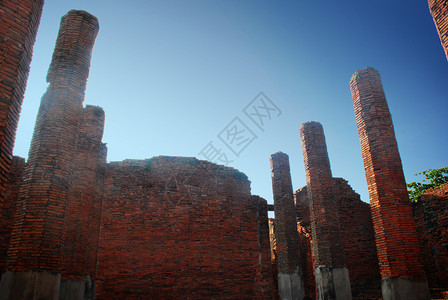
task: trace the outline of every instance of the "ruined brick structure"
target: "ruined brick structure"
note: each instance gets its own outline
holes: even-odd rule
[[[323,128],[321,124],[317,122],[309,122],[302,124],[300,130],[300,134],[303,153],[310,211],[311,230],[313,243],[313,253],[317,292],[318,299],[352,299],[349,276],[346,266],[346,261],[343,242],[340,229],[338,208],[333,193],[332,177]]]
[[[234,169],[191,158],[161,156],[150,159],[106,163],[107,148],[102,142],[105,118],[103,108],[83,104],[93,46],[99,29],[98,19],[86,12],[73,10],[63,17],[52,61],[47,75],[48,89],[42,98],[28,160],[11,156],[16,126],[43,1],[7,1],[0,3],[0,22],[5,38],[0,38],[1,68],[0,91],[2,125],[0,163],[1,194],[0,201],[0,299],[110,299],[139,298],[166,299],[302,299],[304,295],[312,298],[353,299],[378,299],[382,279],[383,299],[428,299],[425,272],[434,297],[448,297],[447,184],[427,192],[413,206],[413,216],[407,195],[392,123],[378,73],[372,68],[358,71],[350,81],[372,207],[361,200],[344,179],[332,177],[322,126],[315,122],[303,124],[301,131],[307,184],[293,195],[288,155],[280,152],[270,156],[274,199],[275,220],[268,221],[266,199],[250,194],[250,182],[244,174]],[[430,9],[446,13],[439,1]]]
[[[3,0],[0,6],[0,23],[2,35],[0,39],[0,103],[1,107],[0,112],[0,197],[4,196],[6,184],[8,179],[9,167],[14,145],[16,131],[26,86],[32,55],[32,51],[38,29],[44,1],[25,0],[21,1],[7,0]]]
[[[223,299],[272,298],[272,276],[270,272],[270,259],[266,201],[258,197],[251,197],[249,183],[245,175],[233,169],[190,158],[168,157],[157,157],[149,160],[132,160],[108,164],[104,184],[104,193],[98,256],[97,291],[99,299],[124,298],[129,295],[162,299],[176,298],[203,299],[219,298]]]
[[[276,241],[276,251],[278,271],[278,287],[281,299],[302,299],[305,295],[301,266],[299,245],[296,216],[294,208],[292,183],[290,174],[289,157],[280,151],[270,156],[272,183],[272,187],[274,199],[274,208],[275,214],[274,229]]]
[[[10,168],[15,138],[16,131],[26,86],[32,55],[32,51],[35,40],[42,11],[44,1],[26,0],[21,1],[9,0],[3,0],[0,5],[0,30],[1,34],[0,39],[0,266],[2,270],[5,262],[3,258],[8,246],[10,225],[7,220],[11,218],[11,209],[12,200],[11,195],[6,195],[8,181],[12,176],[12,181],[16,180],[18,174],[13,171],[10,172]]]
[[[79,290],[85,293],[93,293],[93,287],[92,277],[96,272],[98,244],[103,197],[102,195],[107,150],[102,141],[105,118],[104,112],[102,108],[88,105],[82,110],[79,121],[79,134],[76,153],[74,157],[73,172],[71,176],[70,199],[65,225],[66,234],[62,251],[62,261],[61,270],[62,274],[60,295],[73,294],[73,290]]]
[[[71,177],[73,173],[75,158],[80,131],[80,118],[83,110],[82,105],[89,71],[92,49],[99,28],[97,19],[83,11],[70,11],[62,20],[53,58],[47,76],[48,88],[41,101],[27,163],[17,205],[17,211],[9,245],[6,272],[2,278],[1,290],[9,290],[9,297],[18,299],[29,297],[33,293],[35,297],[52,298],[59,293],[60,275],[63,262],[63,247],[65,236],[66,217],[71,199]],[[45,288],[40,287],[42,281],[46,282]],[[17,286],[24,287],[19,290]]]
[[[3,271],[6,265],[6,253],[9,246],[9,242],[16,211],[16,206],[25,166],[25,159],[15,156],[14,155],[11,162],[9,176],[3,201],[1,202],[0,235],[0,270]]]
[[[97,18],[85,12],[73,10],[63,17],[47,79],[49,86],[42,100],[37,119],[28,161],[15,159],[8,186],[7,201],[1,201],[6,211],[3,218],[5,235],[0,244],[4,249],[9,242],[6,265],[2,264],[2,277],[0,287],[0,299],[120,299],[131,297],[207,299],[218,297],[222,299],[270,299],[275,298],[269,246],[269,236],[266,200],[250,194],[250,183],[245,175],[236,170],[191,158],[159,157],[147,160],[106,163],[107,150],[102,141],[105,117],[102,108],[92,106],[82,107],[93,46],[99,27]],[[6,253],[2,248],[2,262]]]
[[[346,258],[346,263],[349,274],[353,299],[381,299],[380,276],[374,238],[374,233],[369,204],[361,201],[360,197],[348,184],[348,182],[341,178],[333,178],[333,193],[339,214],[339,223],[344,245],[344,251]],[[295,199],[296,211],[298,219],[299,234],[300,238],[305,244],[301,245],[303,249],[308,249],[305,256],[306,258],[303,266],[304,270],[304,279],[306,288],[312,289],[315,285],[315,281],[313,271],[313,254],[311,249],[312,241],[310,236],[311,232],[311,228],[309,208],[308,190],[307,185],[294,193]]]
[[[448,59],[448,0],[428,0],[430,11],[432,16],[444,50],[447,58]]]
[[[448,299],[448,206],[448,184],[446,183],[438,187],[427,191],[422,194],[417,202],[413,204],[413,211],[422,253],[423,263],[426,274],[431,291],[431,298]]]
[[[366,176],[375,232],[375,236],[382,280],[383,299],[397,299],[396,297],[403,297],[398,299],[428,299],[429,294],[413,217],[392,122],[379,74],[375,69],[369,67],[358,71],[351,77],[350,84]]]

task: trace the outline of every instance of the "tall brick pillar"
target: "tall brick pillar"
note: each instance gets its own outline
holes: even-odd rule
[[[62,274],[59,300],[73,299],[76,294],[79,299],[94,299],[94,284],[101,213],[102,198],[99,196],[102,191],[106,161],[107,149],[102,140],[105,117],[103,109],[96,106],[87,105],[83,110],[80,120],[80,127],[79,136],[73,171],[71,179],[70,200],[66,221],[66,234],[62,257]]]
[[[344,250],[343,240],[341,234],[339,220],[338,205],[333,195],[333,181],[327,149],[322,125],[317,122],[308,122],[301,125],[300,131],[308,193],[310,205],[310,213],[313,248],[315,272],[318,299],[352,299],[350,282]]]
[[[72,173],[79,134],[79,123],[89,70],[92,50],[99,28],[97,19],[86,12],[72,10],[62,18],[61,25],[47,79],[49,86],[41,101],[29,154],[28,162],[25,168],[24,179],[17,205],[17,212],[8,250],[7,271],[3,276],[0,287],[0,299],[58,299],[61,274],[62,251],[65,235],[65,224],[70,194],[70,177]]]
[[[428,287],[423,269],[416,228],[408,195],[392,121],[382,86],[380,75],[375,69],[369,67],[355,73],[350,80],[350,84],[362,153],[370,200],[382,282],[383,298],[396,300],[429,299]]]
[[[270,157],[272,183],[274,200],[274,210],[275,214],[274,227],[277,249],[278,275],[278,289],[281,299],[295,299],[302,300],[305,295],[302,273],[299,257],[300,257],[300,252],[294,201],[293,196],[293,191],[290,173],[289,156],[281,152],[277,152]]]
[[[448,60],[448,0],[428,0],[431,15],[432,15],[438,33],[443,47]]]
[[[2,234],[0,246],[0,276],[4,269],[5,255],[12,225],[11,219],[9,215],[11,204],[5,197],[7,183],[9,178],[10,168],[16,132],[32,57],[32,52],[41,16],[44,0],[2,0],[0,3],[0,225]]]
[[[9,168],[14,146],[15,136],[27,81],[32,55],[33,48],[41,16],[44,0],[25,0],[21,1],[13,0],[4,0],[0,2],[0,203],[4,197],[6,184],[8,177]]]

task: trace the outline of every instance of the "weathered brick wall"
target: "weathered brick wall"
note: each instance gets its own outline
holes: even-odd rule
[[[316,284],[314,270],[314,264],[313,249],[309,203],[308,195],[306,185],[294,193],[294,197],[295,209],[298,222],[297,223],[297,229],[299,236],[299,240],[301,252],[301,257],[303,274],[303,278],[305,286],[306,294],[310,296],[312,299],[316,299]]]
[[[274,218],[269,218],[268,222],[269,228],[270,251],[271,259],[271,266],[273,282],[274,286],[273,285],[274,293],[274,299],[280,299],[280,297],[278,293],[278,278],[277,251],[275,232]]]
[[[6,188],[15,139],[15,136],[26,86],[32,56],[32,52],[41,16],[44,0],[2,0],[0,4],[0,30],[1,34],[0,39],[0,203],[4,196]]]
[[[261,245],[267,245],[267,241],[260,242],[260,237],[267,238],[265,230],[260,227],[260,220],[266,218],[259,211],[264,204],[250,195],[249,182],[245,175],[235,170],[190,158],[168,157],[159,157],[147,160],[132,160],[107,164],[98,261],[97,289],[98,299],[123,299],[127,297],[163,299],[177,298],[188,299],[229,299],[272,298],[272,283],[266,284],[271,278],[262,279],[265,269],[264,262],[269,262],[268,251],[260,251]]]
[[[369,204],[361,201],[360,197],[350,186],[347,181],[341,178],[333,178],[333,194],[338,205],[339,217],[344,247],[351,284],[353,299],[377,299],[381,298],[381,290],[380,283],[381,279],[375,242],[373,225],[370,208]]]
[[[399,277],[414,280],[424,281],[425,277],[421,257],[418,240],[402,167],[391,116],[388,108],[379,73],[371,67],[358,71],[351,77],[350,84],[365,170],[371,206],[377,248],[381,274],[382,278],[391,277]]]
[[[341,233],[344,243],[344,250],[346,257],[347,267],[349,272],[353,299],[377,299],[381,298],[380,276],[377,255],[374,238],[374,233],[369,204],[361,201],[359,195],[348,185],[347,181],[341,178],[333,178],[333,194],[338,206]],[[312,265],[313,258],[311,246],[312,242],[310,234],[311,231],[309,218],[309,204],[307,186],[305,186],[295,192],[295,198],[296,210],[299,221],[298,228],[299,236],[303,242],[302,249],[308,249],[304,265],[304,279],[309,289],[315,289],[315,283]]]
[[[253,199],[251,200],[257,203],[258,225],[258,235],[259,243],[258,252],[260,256],[261,263],[258,264],[257,268],[257,272],[256,279],[261,280],[260,285],[261,290],[260,295],[266,299],[273,299],[277,292],[277,288],[274,284],[274,271],[272,267],[270,243],[269,220],[268,218],[267,201],[261,197],[254,195],[250,197]]]
[[[308,122],[301,125],[300,132],[304,161],[308,196],[310,204],[310,215],[313,244],[313,251],[315,267],[319,266],[334,267],[342,267],[346,265],[343,240],[341,235],[338,211],[338,206],[333,195],[332,186],[332,177],[323,128],[321,124],[317,122]]]
[[[436,27],[438,33],[443,47],[448,60],[448,0],[428,0],[430,11],[435,23]]]
[[[61,268],[61,246],[64,240],[65,226],[65,218],[67,213],[70,190],[70,182],[79,133],[79,121],[81,113],[93,45],[98,32],[98,22],[96,18],[85,12],[79,11],[71,11],[61,19],[61,25],[47,79],[49,86],[42,99],[38,114],[28,159],[24,174],[24,181],[22,185],[17,206],[17,211],[14,228],[11,235],[7,267],[10,271],[45,270],[58,272]]]
[[[5,271],[6,255],[9,245],[9,241],[16,211],[16,203],[19,193],[25,166],[25,159],[20,157],[14,156],[11,162],[8,182],[7,183],[4,201],[0,202],[0,213],[2,217],[0,220],[0,272]]]
[[[70,200],[66,221],[66,234],[63,252],[62,280],[68,279],[77,280],[82,280],[86,274],[93,276],[95,272],[98,240],[100,224],[101,212],[102,192],[107,150],[102,140],[105,118],[103,108],[88,105],[83,111],[80,120],[80,124],[79,137],[75,157],[73,173],[71,177]]]
[[[418,202],[413,204],[413,208],[414,216],[417,227],[417,231],[423,256],[423,262],[429,285],[431,289],[440,288],[448,291],[448,183],[428,191],[421,195]]]

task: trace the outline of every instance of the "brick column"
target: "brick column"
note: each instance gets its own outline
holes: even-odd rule
[[[88,105],[83,110],[80,120],[80,128],[73,172],[71,178],[70,201],[66,221],[66,234],[62,257],[62,276],[59,300],[68,299],[73,299],[73,294],[81,297],[90,296],[82,299],[94,299],[94,287],[93,282],[95,278],[96,262],[101,214],[102,197],[100,196],[106,161],[107,148],[102,142],[105,117],[103,109],[99,107]]]
[[[351,77],[350,84],[365,170],[375,232],[375,236],[382,279],[383,299],[389,299],[429,299],[429,294],[421,259],[415,224],[409,199],[391,116],[388,108],[379,73],[371,67],[358,71]]]
[[[275,218],[274,223],[274,227],[277,249],[278,275],[278,288],[281,299],[297,299],[302,300],[305,295],[302,273],[299,257],[300,253],[295,210],[292,185],[290,173],[289,156],[281,152],[277,152],[270,157]]]
[[[15,136],[26,86],[32,55],[33,48],[41,16],[44,0],[3,0],[0,4],[0,26],[1,30],[0,43],[0,136],[0,202],[3,200],[15,141]]]
[[[301,125],[300,131],[308,193],[310,204],[310,213],[316,283],[318,299],[352,299],[349,276],[346,264],[343,241],[341,234],[339,221],[338,206],[333,195],[332,185],[333,185],[329,159],[322,125],[317,122],[308,122]]]
[[[17,212],[8,250],[7,271],[2,278],[0,289],[0,299],[57,299],[59,292],[61,261],[61,251],[65,235],[65,224],[70,192],[70,177],[72,173],[79,134],[79,119],[81,114],[93,46],[99,28],[97,19],[86,12],[72,10],[62,18],[61,25],[47,79],[49,86],[41,101],[27,163],[17,206]]]
[[[6,189],[11,174],[14,178],[14,169],[10,175],[12,157],[16,131],[19,119],[31,62],[33,48],[41,16],[44,0],[1,0],[0,5],[0,117],[0,229],[1,234],[0,241],[0,277],[5,268],[6,252],[12,226],[12,216],[8,215],[16,208],[12,208],[11,197],[6,196]]]
[[[448,0],[428,0],[429,8],[430,8],[430,12],[432,16],[438,33],[443,47],[448,60]]]
[[[0,209],[2,216],[0,219],[0,270],[5,270],[6,258],[6,253],[9,247],[10,236],[14,222],[14,218],[16,211],[16,202],[18,198],[20,188],[22,181],[25,165],[25,159],[20,157],[14,156],[11,161],[10,167],[9,178],[7,185],[7,189],[4,200],[0,205]]]

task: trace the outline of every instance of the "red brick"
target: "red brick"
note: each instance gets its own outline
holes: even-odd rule
[[[98,259],[97,289],[98,299],[117,299],[147,297],[162,299],[173,298],[196,299],[248,299],[252,298],[271,299],[273,295],[268,246],[266,204],[257,197],[251,197],[249,183],[244,175],[235,170],[190,158],[170,157],[159,157],[148,160],[132,160],[107,164]]]
[[[65,236],[65,220],[68,209],[71,182],[70,178],[73,169],[79,134],[79,125],[90,62],[92,49],[98,30],[98,22],[96,18],[83,11],[70,11],[62,20],[54,54],[47,77],[49,86],[42,99],[36,123],[27,163],[24,174],[24,179],[17,204],[17,212],[8,250],[7,270],[14,271],[43,270],[61,272],[61,252]]]
[[[405,181],[391,117],[386,100],[379,74],[374,68],[366,68],[355,73],[350,80],[350,84],[365,170],[370,200],[381,274],[382,278],[389,277],[398,277],[422,281],[426,280],[423,268],[417,235]]]
[[[9,205],[10,197],[5,195],[6,188],[9,180],[10,167],[13,151],[16,131],[22,104],[32,56],[32,51],[38,29],[44,0],[25,0],[21,1],[13,0],[3,0],[0,6],[0,26],[1,30],[0,45],[0,106],[1,104],[0,114],[0,205]],[[3,218],[9,219],[10,215],[3,215],[6,211],[0,210],[0,220]],[[0,250],[0,262],[5,260],[5,254],[4,250]],[[11,176],[15,176],[15,170],[11,169]],[[0,271],[4,270],[4,266],[2,263]]]
[[[432,16],[444,50],[447,58],[448,59],[448,0],[428,0],[430,11]]]
[[[346,262],[343,241],[341,234],[339,220],[338,207],[333,195],[332,184],[332,177],[323,128],[321,124],[317,122],[308,122],[301,125],[300,131],[307,184],[308,197],[310,205],[310,216],[313,247],[314,263],[315,267],[321,266],[332,267],[346,267]]]
[[[11,162],[11,166],[9,174],[9,179],[7,183],[4,201],[0,202],[0,216],[1,214],[0,223],[0,270],[4,270],[6,262],[6,255],[9,245],[9,241],[16,211],[16,204],[19,194],[20,187],[22,183],[22,178],[25,166],[25,159],[20,157],[14,156]]]
[[[432,294],[438,290],[442,290],[448,292],[448,201],[448,183],[427,191],[419,197],[419,201],[413,204],[413,211],[422,253],[424,267],[433,298],[437,298]]]

